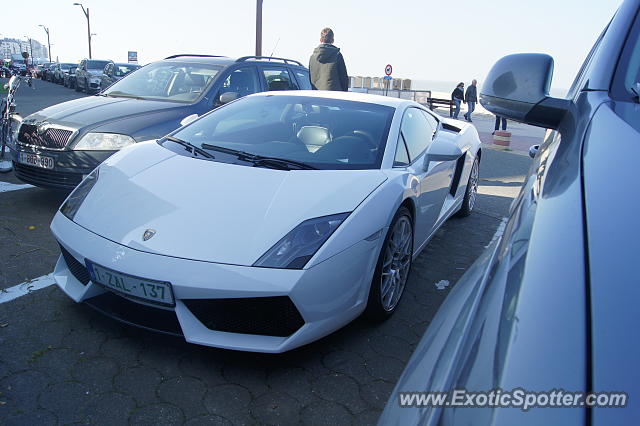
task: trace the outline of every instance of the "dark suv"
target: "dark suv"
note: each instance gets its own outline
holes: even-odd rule
[[[176,55],[145,66],[116,82],[98,95],[73,100],[46,108],[25,118],[18,132],[18,142],[12,156],[16,176],[23,181],[42,187],[71,190],[99,164],[119,149],[137,142],[155,140],[197,117],[225,103],[252,93],[273,90],[311,90],[308,70],[300,63],[290,59],[248,56],[237,59],[218,56],[196,55]],[[80,67],[77,76],[77,84],[81,84]]]

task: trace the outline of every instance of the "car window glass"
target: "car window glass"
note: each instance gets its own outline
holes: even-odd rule
[[[410,157],[413,162],[427,147],[431,141],[435,130],[426,118],[424,114],[420,109],[414,108],[408,108],[404,115],[401,126],[401,132],[406,142]]]
[[[273,68],[263,68],[262,71],[264,75],[265,79],[267,83],[268,91],[293,90],[298,89],[297,85],[292,80],[286,68],[275,67]]]
[[[282,158],[306,163],[322,169],[368,169],[379,168],[385,148],[390,124],[395,108],[371,103],[301,96],[274,95],[270,96],[250,96],[222,107],[181,129],[174,136],[206,149],[205,144],[224,147],[264,156]],[[216,153],[220,161],[237,161],[236,157],[226,160],[224,155]]]
[[[90,60],[85,63],[87,69],[94,70],[101,72],[109,62],[108,61],[94,60]]]
[[[312,86],[310,80],[309,74],[303,71],[301,71],[296,70],[295,75],[299,84],[301,89],[304,90],[312,90]]]
[[[185,63],[168,61],[154,63],[146,66],[128,76],[119,80],[108,88],[104,93],[108,96],[119,97],[134,97],[148,99],[181,102],[192,102],[200,98],[212,82],[214,77],[220,70],[219,66],[195,63]]]
[[[254,68],[248,67],[244,67],[235,70],[229,74],[223,83],[221,88],[214,98],[216,107],[217,106],[221,105],[220,96],[226,93],[236,93],[238,98],[246,96],[250,94],[258,92],[258,79]]]
[[[626,101],[637,101],[640,91],[640,14],[636,18],[623,49],[613,80],[611,94],[614,99]]]
[[[406,166],[410,164],[410,160],[404,140],[402,136],[403,135],[399,135],[394,161],[394,167],[401,167]]]
[[[122,77],[135,70],[139,68],[138,67],[133,65],[113,64],[111,66],[113,70],[113,75],[117,77]]]
[[[431,139],[433,139],[434,134],[437,130],[439,121],[432,115],[428,112],[423,110],[421,110],[428,122],[431,127],[433,132],[431,135]]]

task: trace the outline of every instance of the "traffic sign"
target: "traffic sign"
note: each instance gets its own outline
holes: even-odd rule
[[[385,69],[385,73],[388,77],[389,76],[392,74],[392,66],[393,65],[389,64],[387,65],[386,65]]]

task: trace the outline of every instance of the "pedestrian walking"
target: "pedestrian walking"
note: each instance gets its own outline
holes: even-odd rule
[[[453,91],[451,95],[451,98],[454,103],[455,107],[452,117],[455,119],[457,119],[460,111],[461,103],[466,103],[464,100],[464,83],[460,82]]]
[[[314,89],[319,90],[344,91],[348,91],[349,85],[349,79],[344,60],[339,48],[334,46],[334,32],[329,28],[325,28],[321,31],[320,40],[320,45],[316,47],[310,59],[309,66],[311,83]]]
[[[504,117],[503,117],[496,115],[494,132],[493,131],[492,135],[496,134],[494,133],[500,129],[500,124],[502,124],[502,131],[506,131],[507,127],[507,119]]]
[[[473,79],[471,85],[467,88],[464,99],[468,105],[468,109],[464,116],[466,121],[472,122],[471,115],[475,109],[475,105],[477,102],[477,80]]]

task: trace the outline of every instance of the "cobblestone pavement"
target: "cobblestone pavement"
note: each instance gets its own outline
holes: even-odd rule
[[[448,220],[414,264],[406,292],[396,314],[383,324],[373,325],[359,319],[326,338],[288,353],[276,355],[243,353],[189,345],[182,340],[122,325],[95,312],[85,305],[73,303],[53,285],[0,305],[0,425],[71,424],[302,424],[374,424],[415,346],[450,288],[438,290],[434,284],[445,279],[453,285],[488,243],[510,203],[529,164],[528,157],[496,151],[487,151],[483,159],[481,189],[478,201],[478,211],[468,218]],[[35,188],[0,193],[0,290],[51,272],[59,251],[47,227],[63,195]],[[49,95],[48,102],[54,104],[59,90],[65,96],[67,89],[38,81],[38,89]],[[18,183],[12,175],[0,175],[0,181]]]

